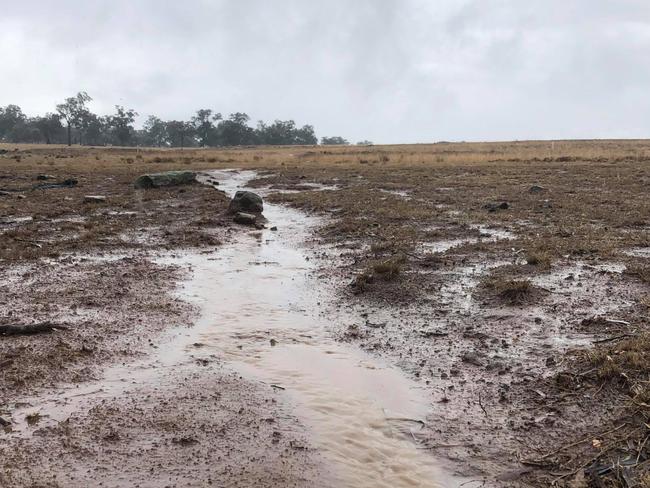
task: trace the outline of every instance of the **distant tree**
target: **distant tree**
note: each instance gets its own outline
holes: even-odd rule
[[[134,127],[135,117],[139,115],[134,109],[125,109],[123,106],[115,105],[116,113],[107,118],[108,125],[111,129],[114,139],[119,146],[127,146],[134,134]]]
[[[46,144],[51,144],[60,140],[60,136],[64,129],[62,125],[58,114],[48,113],[44,116],[40,117],[36,117],[33,119],[33,123],[39,130]]]
[[[263,121],[259,121],[255,131],[257,143],[271,145],[310,145],[317,144],[318,140],[314,133],[314,127],[306,125],[301,128],[297,128],[295,122],[292,120],[285,121],[275,120],[273,124],[267,125]]]
[[[76,96],[65,99],[64,103],[57,105],[56,109],[61,118],[66,122],[67,134],[67,143],[70,147],[72,143],[72,134],[71,132],[73,127],[78,128],[81,124],[83,117],[88,111],[85,105],[93,99],[85,92],[79,92]]]
[[[144,123],[143,125],[144,139],[145,139],[144,144],[150,146],[162,147],[163,145],[167,145],[168,139],[167,124],[162,120],[156,116],[150,115]]]
[[[209,146],[217,143],[217,129],[213,122],[223,119],[220,113],[213,114],[212,109],[201,109],[196,112],[196,114],[191,120],[196,137],[200,146],[203,147]]]
[[[349,141],[348,141],[342,137],[338,136],[335,136],[331,137],[323,137],[321,140],[321,144],[326,145],[349,145]]]
[[[19,106],[15,105],[8,105],[4,108],[0,107],[0,140],[5,140],[12,141],[16,137],[12,135],[16,130],[19,125],[24,124],[26,117]]]
[[[304,145],[318,145],[318,139],[315,133],[314,127],[311,125],[305,125],[296,131],[295,144]]]
[[[83,134],[83,143],[89,145],[105,145],[111,141],[111,126],[110,117],[101,117],[89,111],[84,111],[80,116],[80,133]]]
[[[357,145],[362,146],[372,146],[373,144],[374,143],[368,140],[363,140],[358,142],[357,141]]]
[[[166,122],[166,129],[168,137],[168,140],[171,146],[183,148],[188,146],[192,146],[192,139],[194,131],[194,128],[191,122],[174,120]]]
[[[247,125],[250,118],[246,113],[238,113],[231,114],[227,120],[222,120],[217,127],[219,145],[228,146],[250,145],[255,143],[256,135],[254,129]]]

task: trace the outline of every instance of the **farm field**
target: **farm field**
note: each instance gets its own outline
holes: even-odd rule
[[[388,146],[310,146],[172,150],[0,144],[0,358],[1,486],[202,486],[207,478],[215,486],[650,486],[650,386],[650,140],[536,141]],[[264,225],[252,227],[235,223],[227,210],[233,193],[242,188],[258,193],[264,198]],[[132,184],[141,175],[175,170],[197,172],[197,183],[140,190]],[[15,330],[32,324],[44,328],[28,335]]]

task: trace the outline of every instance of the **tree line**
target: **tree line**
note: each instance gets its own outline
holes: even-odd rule
[[[56,105],[56,111],[42,116],[28,117],[17,104],[0,107],[0,141],[18,143],[74,144],[98,146],[110,145],[125,146],[183,147],[207,147],[261,145],[315,145],[319,142],[312,125],[298,127],[293,120],[276,120],[272,123],[258,122],[256,127],[250,127],[250,117],[245,113],[238,112],[225,116],[210,109],[200,109],[188,120],[163,120],[153,115],[147,118],[141,129],[136,129],[134,125],[138,112],[116,104],[114,114],[102,116],[95,115],[87,106],[93,99],[85,92],[81,92]],[[328,145],[350,144],[343,137],[322,137],[321,144]],[[371,144],[366,140],[362,144]]]

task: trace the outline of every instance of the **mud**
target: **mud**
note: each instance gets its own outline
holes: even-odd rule
[[[609,166],[576,165],[559,182],[552,168],[535,169],[520,182],[521,165],[469,168],[445,167],[433,174],[414,167],[391,173],[359,167],[288,169],[282,164],[253,184],[270,197],[303,210],[268,205],[268,229],[252,232],[222,219],[209,208],[226,199],[208,187],[146,199],[140,207],[113,197],[108,213],[95,208],[76,214],[65,200],[57,200],[65,211],[50,211],[47,200],[37,200],[31,212],[12,201],[4,231],[10,245],[4,248],[4,292],[13,293],[3,313],[9,319],[12,307],[33,321],[49,317],[75,324],[75,329],[31,338],[2,339],[12,358],[1,363],[13,376],[4,393],[0,416],[7,421],[1,482],[11,486],[133,486],[204,486],[208,479],[217,486],[541,486],[553,483],[580,486],[581,468],[600,455],[592,441],[619,427],[621,402],[613,386],[588,381],[588,368],[573,354],[647,329],[647,312],[638,299],[648,292],[642,274],[627,271],[647,258],[647,237],[632,210],[639,204],[611,192],[600,207],[589,192]],[[487,286],[491,280],[528,280],[533,291],[515,305],[506,303]],[[395,258],[396,274],[375,280],[360,293],[348,284],[381,260]],[[231,183],[218,186],[229,190],[256,176],[252,171],[206,176]],[[82,242],[85,255],[92,248],[92,260],[79,264],[66,261],[71,242]],[[542,250],[553,258],[547,266],[527,265],[530,252]],[[543,201],[527,192],[530,179],[552,189]],[[509,212],[486,213],[485,201],[513,201]],[[622,180],[636,196],[641,179],[627,171]],[[109,248],[124,255],[95,259],[97,251]],[[54,217],[63,231],[43,238]],[[91,296],[75,317],[70,304],[82,301]],[[578,202],[571,178],[581,180]],[[90,218],[97,233],[81,228]],[[621,442],[636,443],[626,430]],[[39,272],[42,265],[52,266],[52,274]],[[199,214],[187,220],[195,203]],[[135,227],[133,211],[141,218]]]

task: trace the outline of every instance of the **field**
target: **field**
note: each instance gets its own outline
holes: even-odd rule
[[[207,464],[237,486],[301,486],[318,483],[327,467],[316,449],[295,449],[296,441],[310,445],[309,427],[292,409],[291,399],[260,391],[256,381],[232,373],[225,358],[215,355],[210,385],[193,372],[177,398],[169,390],[143,390],[154,399],[145,406],[103,403],[86,416],[70,415],[71,423],[51,425],[32,416],[23,427],[16,425],[16,412],[69,385],[81,388],[112,365],[134,363],[159,348],[165,330],[190,324],[198,315],[196,308],[173,293],[188,271],[155,258],[170,254],[220,252],[249,229],[234,224],[225,213],[229,199],[210,185],[197,184],[150,191],[135,190],[132,183],[139,174],[172,170],[254,169],[257,175],[247,186],[264,190],[265,201],[291,207],[317,219],[308,243],[318,283],[335,298],[319,304],[322,313],[344,318],[332,321],[329,336],[394,366],[426,393],[430,409],[420,429],[408,440],[468,486],[650,486],[650,386],[650,141],[524,141],[504,143],[445,143],[403,146],[266,147],[174,150],[0,145],[0,291],[0,326],[51,323],[62,327],[50,333],[0,336],[0,411],[8,441],[1,447],[0,486],[68,486],[111,479],[111,466],[122,464],[133,480],[148,480],[135,452],[149,452],[148,447],[133,442],[141,428],[156,438],[169,439],[160,457],[143,465],[182,487],[207,477]],[[180,443],[191,447],[214,418],[228,429],[209,437],[189,459],[172,448]],[[34,189],[34,185],[76,179],[74,187]],[[151,407],[173,403],[183,398],[176,413]],[[247,441],[251,446],[238,457],[213,454],[236,451]],[[196,407],[202,411],[203,430],[191,423]],[[182,469],[189,461],[198,467],[191,476]],[[222,403],[203,406],[212,394]],[[270,416],[280,420],[272,426],[263,420]],[[86,195],[106,197],[87,203]]]

